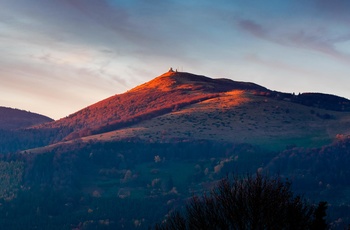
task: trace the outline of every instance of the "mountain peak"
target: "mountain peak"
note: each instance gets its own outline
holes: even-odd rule
[[[174,71],[171,67],[170,70],[163,74],[148,82],[134,88],[131,91],[147,90],[154,89],[163,91],[178,90],[198,91],[205,92],[215,93],[220,92],[225,92],[237,89],[242,90],[268,91],[266,88],[256,84],[247,82],[240,82],[227,79],[215,79],[200,75],[198,75],[186,72],[182,72]]]

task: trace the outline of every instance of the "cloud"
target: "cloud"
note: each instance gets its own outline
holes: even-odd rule
[[[322,13],[331,14],[334,16],[341,17],[345,17],[349,18],[350,17],[349,12],[350,6],[350,2],[347,0],[331,0],[333,1],[325,0],[313,0],[313,2],[316,8],[322,12]]]
[[[261,57],[259,55],[255,54],[250,54],[245,57],[246,60],[250,63],[256,63],[260,65],[266,66],[273,69],[277,70],[278,69],[286,71],[293,73],[297,76],[310,76],[314,74],[314,72],[300,66],[296,66],[282,60],[273,60]]]
[[[335,45],[340,42],[350,41],[350,32],[343,32],[339,35],[334,35],[328,28],[308,26],[305,29],[301,26],[292,30],[288,30],[279,27],[275,28],[267,26],[250,19],[238,19],[237,24],[238,28],[242,31],[250,34],[257,38],[261,39],[284,46],[295,47],[302,49],[305,49],[318,52],[339,60],[347,64],[350,64],[350,54],[346,53],[336,49]],[[288,25],[283,25],[286,26],[288,29]]]
[[[257,37],[265,39],[268,37],[268,31],[261,25],[251,20],[245,19],[241,20],[237,20],[239,21],[237,23],[239,28],[247,32],[248,32]]]
[[[338,36],[333,37],[325,31],[313,32],[308,32],[301,30],[296,32],[292,33],[287,36],[281,38],[280,40],[282,44],[289,45],[316,51],[322,53],[339,60],[347,64],[350,64],[350,54],[345,53],[335,48],[336,43],[346,41],[350,38],[349,34]]]

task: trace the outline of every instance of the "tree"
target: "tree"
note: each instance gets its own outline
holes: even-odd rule
[[[327,202],[319,202],[319,204],[317,208],[315,209],[314,214],[314,220],[312,224],[312,230],[325,229],[327,229],[328,225],[325,219],[324,219],[326,216]]]
[[[279,177],[269,178],[259,173],[255,175],[249,175],[243,178],[231,178],[227,177],[221,180],[211,192],[200,197],[194,196],[191,201],[187,204],[183,211],[175,211],[162,223],[155,226],[155,230],[172,229],[236,229],[240,230],[251,229],[314,229],[316,226],[326,230],[327,224],[323,225],[322,221],[327,207],[325,202],[320,202],[319,207],[317,209],[300,196],[295,196],[291,190],[291,185],[288,181],[283,183]]]

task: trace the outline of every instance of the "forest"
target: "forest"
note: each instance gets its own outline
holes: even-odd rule
[[[347,137],[342,137],[331,145],[313,149],[293,148],[280,152],[268,152],[252,145],[244,144],[221,143],[210,141],[167,143],[149,143],[133,140],[121,142],[92,142],[87,143],[76,141],[74,147],[67,145],[61,145],[45,153],[32,154],[24,152],[17,152],[3,155],[0,164],[1,175],[5,175],[0,186],[1,203],[0,210],[0,222],[2,226],[12,226],[12,229],[82,229],[146,229],[164,220],[170,213],[183,207],[191,197],[212,189],[220,179],[231,173],[238,175],[244,175],[258,171],[271,176],[277,175],[282,180],[290,181],[292,191],[303,196],[309,203],[317,205],[321,201],[328,202],[327,221],[335,228],[345,227],[349,222],[348,215],[350,211],[348,204],[349,196],[345,191],[349,186],[346,180],[349,176],[348,159],[350,142]],[[327,167],[327,172],[321,170]],[[337,165],[336,169],[331,165]]]

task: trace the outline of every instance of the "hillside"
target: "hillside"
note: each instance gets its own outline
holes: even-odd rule
[[[267,92],[267,89],[252,83],[237,82],[225,79],[212,79],[207,77],[186,73],[168,72],[156,78],[125,93],[113,96],[83,109],[67,117],[51,123],[39,126],[36,128],[43,129],[51,128],[60,129],[59,139],[71,140],[76,138],[118,129],[174,111],[189,105],[220,96],[220,94],[233,90],[242,90],[260,92]]]
[[[9,108],[5,107],[0,107],[0,129],[8,130],[24,128],[44,123],[53,121],[54,120],[50,118],[42,115],[22,110]]]
[[[331,143],[337,134],[350,134],[350,100],[336,96],[318,93],[308,93],[297,95],[272,91],[253,83],[239,82],[226,79],[213,79],[203,76],[179,72],[168,72],[125,93],[113,96],[81,110],[63,119],[38,126],[37,130],[57,130],[57,134],[53,136],[56,143],[70,144],[72,140],[80,138],[87,143],[93,141],[111,141],[130,140],[150,142],[168,142],[204,140],[238,143],[247,143],[271,150],[282,150],[290,146],[311,147],[316,147]],[[34,151],[47,151],[43,149]]]

